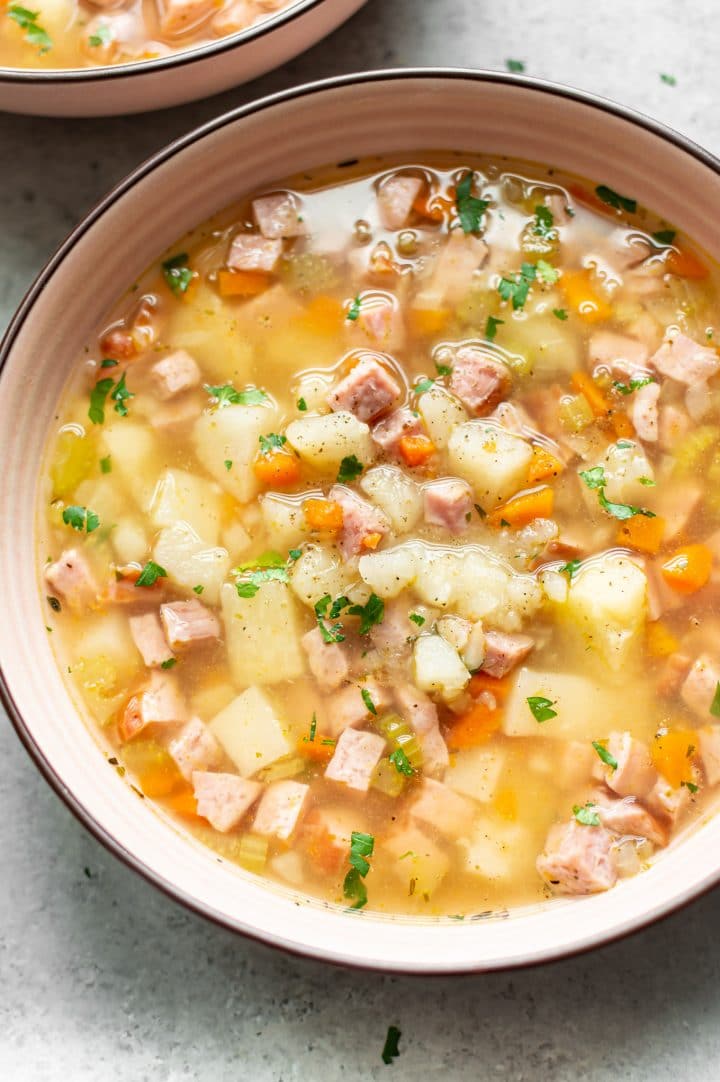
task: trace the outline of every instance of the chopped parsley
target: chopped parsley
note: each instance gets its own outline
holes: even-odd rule
[[[241,573],[236,582],[237,595],[241,598],[254,598],[262,585],[270,581],[289,582],[289,577],[287,569],[281,566],[269,566],[265,567],[258,567],[254,570],[234,569],[234,573]]]
[[[720,717],[720,681],[716,685],[714,696],[709,711],[712,716],[716,717]]]
[[[343,891],[345,897],[353,900],[352,909],[361,909],[367,902],[367,890],[363,880],[370,868],[369,862],[367,858],[373,855],[374,845],[374,835],[352,831],[349,859],[351,867],[344,878]]]
[[[387,1065],[391,1065],[393,1059],[399,1056],[399,1040],[401,1036],[401,1031],[395,1025],[389,1025],[382,1053],[382,1060]]]
[[[587,802],[584,806],[574,805],[572,809],[574,818],[582,825],[591,826],[601,826],[601,821],[598,813],[596,810],[596,805],[591,802]]]
[[[308,736],[307,739],[308,742],[314,742],[317,730],[317,719],[316,714],[317,713],[313,712]]]
[[[409,613],[409,619],[419,627],[423,626],[426,621],[425,617],[418,613]]]
[[[100,523],[99,515],[87,507],[74,505],[66,507],[63,511],[62,516],[63,522],[79,532],[91,533],[99,527]]]
[[[370,692],[365,688],[361,688],[361,697],[367,709],[373,716],[377,716],[377,710],[373,701]]]
[[[626,211],[628,213],[635,213],[637,209],[637,203],[635,199],[627,197],[618,193],[606,185],[600,185],[595,188],[595,193],[601,201],[615,209]]]
[[[593,741],[592,746],[603,763],[608,766],[613,770],[617,770],[618,763],[614,756],[605,748],[603,744],[597,741]]]
[[[304,397],[300,397],[297,401],[297,409],[301,412],[307,411],[307,405],[306,401]]]
[[[603,466],[597,466],[588,470],[580,471],[580,475],[587,487],[594,490],[605,487],[607,483]]]
[[[275,450],[279,450],[288,442],[284,435],[275,433],[271,433],[266,436],[260,434],[259,440],[262,455],[271,455]]]
[[[162,262],[161,267],[165,281],[175,296],[181,297],[187,290],[194,275],[188,264],[188,253],[182,252]]]
[[[410,777],[415,773],[411,763],[402,747],[398,747],[389,755],[389,760],[395,767],[398,773]]]
[[[498,286],[498,292],[503,300],[512,302],[513,310],[520,310],[526,302],[531,284],[535,280],[537,273],[536,264],[523,262],[516,278],[502,277]]]
[[[226,470],[229,471],[231,470],[233,464],[232,460],[228,459],[224,460],[224,465]]]
[[[302,554],[302,549],[298,548],[293,549],[289,550],[288,556],[290,560],[295,561],[299,559]]]
[[[620,521],[624,521],[637,515],[641,515],[650,518],[656,517],[654,512],[632,505],[608,501],[605,495],[605,489],[607,482],[603,466],[596,466],[579,474],[589,489],[598,490],[598,500],[603,510]],[[620,441],[616,446],[621,446]]]
[[[452,373],[452,366],[436,362],[436,371],[439,376],[450,376]]]
[[[553,309],[553,315],[561,321],[566,321],[568,318],[568,312],[564,309]]]
[[[659,77],[660,77],[661,82],[669,86],[674,87],[677,85],[677,81],[676,77],[670,74],[664,73],[660,73]]]
[[[104,358],[99,366],[103,369],[112,368],[118,366],[119,362],[115,359],[109,358]]]
[[[382,622],[385,608],[384,601],[373,592],[364,606],[358,604],[350,606],[347,613],[361,617],[360,618],[359,634],[366,635],[373,626]]]
[[[212,398],[216,400],[217,408],[223,408],[230,405],[242,405],[247,406],[262,405],[269,401],[268,395],[262,390],[255,388],[249,388],[238,392],[230,383],[220,386],[204,385],[204,389]]]
[[[539,259],[536,264],[537,276],[546,284],[552,285],[559,279],[560,275],[559,270],[543,259]]]
[[[652,377],[639,377],[637,378],[631,378],[628,384],[618,381],[613,381],[613,387],[621,394],[626,396],[647,385],[656,382]]]
[[[413,388],[413,393],[420,395],[430,391],[435,385],[434,379],[424,378],[418,381]]]
[[[112,465],[111,456],[109,455],[100,459],[100,469],[103,474],[108,474],[112,472]]]
[[[88,410],[88,416],[93,424],[103,424],[105,417],[104,409],[106,400],[109,393],[114,388],[114,381],[111,377],[107,377],[98,381],[90,392],[90,406]]]
[[[126,383],[126,374],[124,373],[114,388],[110,393],[110,398],[115,401],[114,409],[120,416],[124,417],[128,415],[128,409],[126,403],[130,398],[134,397],[134,393],[130,392],[127,388]]]
[[[646,476],[642,476],[638,478],[638,482],[644,486],[649,487],[654,487],[656,484],[655,480]]]
[[[354,322],[359,318],[361,307],[361,299],[359,295],[356,295],[349,308],[347,316],[347,320]]]
[[[47,52],[52,48],[53,42],[49,34],[37,22],[40,12],[30,10],[20,5],[10,5],[7,10],[7,14],[19,27],[25,31],[25,39],[29,44],[37,46],[41,55]]]
[[[546,205],[538,205],[534,208],[535,214],[535,219],[532,228],[532,233],[544,239],[551,238],[555,233],[554,218],[551,210]]]
[[[489,315],[487,318],[485,329],[485,338],[489,341],[494,341],[497,331],[498,326],[503,325],[505,321]]]
[[[317,601],[314,607],[316,618],[323,640],[327,644],[339,643],[345,641],[343,626],[339,619],[342,610],[348,606],[349,601],[344,595],[337,598],[333,601],[330,594],[326,594]],[[335,621],[330,623],[327,621]]]
[[[676,230],[660,230],[652,233],[652,238],[658,244],[662,246],[669,246],[673,244],[676,236]]]
[[[102,24],[97,27],[96,32],[88,37],[88,44],[92,47],[100,47],[109,44],[113,39],[113,33],[111,27],[107,24]]]
[[[529,696],[526,700],[529,707],[536,721],[540,723],[550,720],[557,716],[557,712],[553,709],[555,702],[543,696]]]
[[[512,73],[523,73],[525,70],[525,62],[515,59],[507,59],[505,62],[507,70]]]
[[[355,455],[344,456],[340,464],[336,480],[340,483],[351,483],[362,474],[364,467]]]
[[[472,189],[474,174],[470,169],[457,184],[455,190],[455,196],[456,208],[462,229],[465,234],[479,233],[484,214],[488,206],[488,201],[472,196]]]
[[[691,781],[682,781],[680,785],[685,787],[689,790],[692,795],[698,792],[699,786]]]
[[[167,577],[167,573],[165,569],[155,562],[150,559],[144,566],[139,577],[135,583],[135,587],[150,587],[154,586],[158,579]]]
[[[168,670],[174,667],[177,663],[177,658],[172,657],[162,661],[160,667],[164,670]]]
[[[200,584],[198,584],[192,588],[194,593],[198,595],[202,594],[204,590],[204,586]]]
[[[559,573],[563,574],[567,574],[568,578],[571,580],[581,566],[581,561],[577,559],[569,561],[559,569]]]

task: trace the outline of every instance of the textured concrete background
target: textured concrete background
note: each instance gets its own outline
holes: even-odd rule
[[[344,972],[280,955],[214,928],[165,899],[109,856],[73,819],[36,773],[5,719],[0,714],[0,1077],[11,1082],[181,1082],[277,1082],[373,1078],[591,1082],[673,1082],[680,1077],[705,1082],[720,1080],[720,893],[716,892],[651,930],[589,956],[527,972],[432,982]],[[68,122],[0,116],[0,328],[54,246],[109,186],[165,142],[218,113],[263,93],[322,76],[375,66],[440,64],[503,68],[507,58],[523,59],[529,73],[586,88],[644,110],[720,153],[715,5],[711,0],[682,5],[675,0],[606,0],[598,7],[562,0],[535,6],[519,0],[373,0],[338,33],[277,74],[213,100],[142,117]],[[401,1057],[388,1069],[379,1056],[390,1022],[402,1028]],[[661,71],[677,77],[676,88],[660,81]]]

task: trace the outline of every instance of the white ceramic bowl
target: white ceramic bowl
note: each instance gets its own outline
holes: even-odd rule
[[[164,108],[211,95],[248,81],[280,66],[318,42],[338,27],[360,8],[367,0],[296,0],[290,6],[247,30],[155,60],[104,67],[51,70],[0,68],[0,110],[26,114],[53,116],[97,116],[134,113]]]
[[[711,819],[661,855],[654,867],[603,895],[534,906],[503,919],[423,921],[340,911],[255,879],[182,836],[102,760],[104,753],[72,704],[50,649],[36,576],[34,496],[45,436],[76,352],[127,282],[184,232],[245,192],[307,167],[378,152],[403,152],[420,159],[423,148],[483,151],[554,163],[633,195],[700,241],[720,259],[720,162],[670,130],[619,107],[571,90],[528,79],[488,73],[407,70],[345,77],[274,96],[217,119],[161,152],[125,180],[81,223],[39,276],[11,325],[0,350],[0,444],[3,516],[0,522],[0,660],[4,700],[20,736],[43,774],[85,825],[119,857],[173,897],[223,925],[294,951],[340,963],[424,973],[474,971],[528,964],[589,948],[642,926],[688,901],[720,879],[720,817]]]

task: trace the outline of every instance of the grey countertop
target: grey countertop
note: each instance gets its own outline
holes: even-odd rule
[[[673,1082],[679,1077],[706,1082],[720,1079],[720,944],[714,942],[720,924],[720,893],[715,891],[679,914],[623,942],[574,960],[505,975],[429,981],[341,971],[276,953],[214,927],[172,903],[116,861],[89,836],[41,780],[4,717],[0,713],[0,1077],[11,1082],[126,1082],[199,1080],[217,1082],[288,1082],[295,1079],[433,1079]],[[538,7],[516,0],[370,0],[366,8],[331,37],[278,73],[215,99],[141,117],[64,121],[0,115],[0,328],[5,324],[26,286],[70,228],[115,181],[167,141],[217,114],[261,94],[319,77],[363,68],[433,64],[503,68],[508,57],[525,61],[528,73],[596,91],[661,119],[720,153],[719,86],[713,0],[680,5],[676,0],[606,0],[596,7],[567,0],[552,0]],[[402,1028],[401,1057],[387,1068],[379,1056],[390,1022]],[[677,78],[675,88],[661,81],[661,71]]]

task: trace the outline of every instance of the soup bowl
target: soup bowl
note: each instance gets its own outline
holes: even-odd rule
[[[18,113],[49,116],[98,116],[134,113],[164,108],[211,95],[255,78],[280,66],[312,46],[336,29],[362,6],[367,0],[291,0],[288,6],[247,29],[195,47],[185,47],[170,55],[151,60],[100,67],[69,69],[25,69],[0,67],[0,109]]]
[[[36,280],[8,329],[0,351],[0,443],[4,516],[0,525],[0,591],[7,617],[0,623],[0,655],[2,698],[20,737],[43,775],[85,826],[117,856],[173,898],[230,929],[292,951],[338,963],[417,973],[460,973],[531,964],[590,948],[636,929],[681,906],[720,880],[720,817],[708,816],[671,846],[644,873],[620,883],[613,891],[577,900],[558,900],[467,920],[409,918],[343,910],[257,879],[193,841],[154,811],[119,773],[69,696],[48,640],[36,570],[36,493],[45,439],[79,347],[102,319],[120,289],[181,234],[245,193],[309,167],[378,153],[431,150],[479,151],[547,162],[629,192],[702,243],[711,255],[720,259],[720,161],[663,126],[613,104],[570,89],[522,77],[469,71],[404,70],[349,76],[278,94],[221,117],[168,147],[130,175],[75,229]]]

